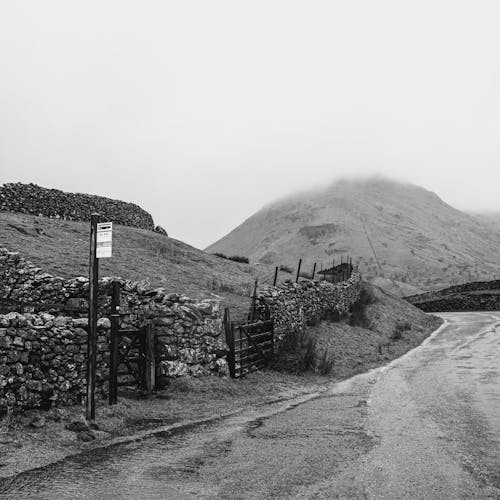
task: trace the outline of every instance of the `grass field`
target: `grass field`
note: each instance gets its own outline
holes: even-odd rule
[[[147,280],[153,287],[163,287],[169,292],[183,293],[194,298],[222,296],[224,304],[230,307],[235,318],[245,316],[249,307],[249,300],[254,280],[261,270],[249,265],[226,260],[201,251],[177,240],[149,231],[118,225],[113,228],[113,258],[100,260],[100,276],[118,276],[135,281]],[[47,272],[61,277],[88,276],[89,223],[68,221],[0,211],[0,245],[12,251],[19,251],[23,256]]]

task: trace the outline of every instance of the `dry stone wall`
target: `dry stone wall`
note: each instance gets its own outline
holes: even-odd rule
[[[277,339],[277,350],[286,336],[295,333],[303,332],[308,325],[313,325],[323,319],[344,316],[359,298],[361,277],[359,273],[353,273],[349,280],[334,284],[324,281],[301,280],[298,284],[289,280],[276,287],[266,287],[260,291],[256,304],[257,317],[261,319],[274,318],[275,328]]]
[[[97,212],[106,219],[118,224],[150,230],[154,230],[155,228],[152,216],[147,212],[137,205],[94,195],[75,193],[68,193],[55,189],[47,189],[34,184],[8,183],[0,187],[0,210],[13,212],[24,213],[68,220],[89,221],[92,213]]]
[[[87,320],[44,313],[35,314],[11,312],[0,316],[0,413],[9,408],[21,408],[46,407],[52,404],[64,404],[81,402],[85,394],[87,335]],[[102,392],[105,377],[107,373],[108,360],[107,349],[110,323],[108,319],[100,318],[98,324],[98,346],[96,378],[98,391]]]
[[[485,282],[474,282],[457,285],[444,289],[411,296],[405,297],[407,301],[426,312],[465,311],[498,311],[500,308],[500,280],[494,280]]]
[[[85,388],[85,369],[88,281],[85,277],[66,279],[50,275],[15,253],[0,248],[0,298],[28,303],[28,311],[22,314],[15,312],[0,315],[0,410],[9,407],[27,408],[55,401],[65,403],[81,401]],[[197,300],[177,294],[168,294],[161,288],[152,290],[144,284],[115,278],[121,285],[122,327],[140,328],[152,321],[157,335],[157,363],[159,376],[172,377],[187,375],[196,376],[214,373],[227,374],[226,347],[222,334],[222,320],[219,301],[213,299]],[[104,394],[106,388],[105,379],[108,374],[110,323],[108,319],[112,278],[102,278],[99,283],[100,291],[97,388]]]

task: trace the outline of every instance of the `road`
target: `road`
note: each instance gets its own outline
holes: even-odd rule
[[[123,498],[160,499],[207,498],[238,499],[250,498],[311,499],[349,498],[428,499],[500,498],[500,313],[448,313],[442,315],[447,323],[421,346],[387,366],[334,385],[325,392],[302,397],[294,401],[254,408],[213,425],[175,436],[161,436],[87,456],[72,458],[38,472],[23,475],[12,482],[0,485],[1,498],[85,498],[100,499]]]

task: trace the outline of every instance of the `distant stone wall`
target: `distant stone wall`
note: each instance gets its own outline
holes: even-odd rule
[[[411,296],[405,297],[407,301],[426,312],[467,311],[496,311],[500,310],[500,280],[494,280],[485,282],[474,282],[457,285],[444,289]]]
[[[8,183],[0,187],[0,211],[24,213],[68,220],[89,221],[92,213],[97,212],[105,219],[118,224],[150,230],[154,230],[155,228],[152,216],[137,205],[94,195],[75,193],[68,193],[55,189],[47,189],[34,184]]]
[[[313,325],[326,318],[341,317],[347,313],[352,305],[359,300],[361,276],[357,273],[353,273],[349,280],[335,284],[323,281],[302,280],[298,283],[288,280],[276,287],[266,287],[261,290],[257,299],[256,311],[259,318],[265,319],[271,316],[274,320],[278,347],[282,340],[289,334],[303,332],[308,325]]]
[[[65,403],[80,402],[85,390],[85,361],[87,336],[88,278],[66,279],[50,275],[15,253],[0,248],[0,298],[29,303],[30,312],[21,313],[11,312],[0,316],[0,409],[7,407],[28,408],[54,401]],[[177,294],[168,294],[161,288],[152,290],[142,284],[116,278],[121,284],[122,327],[141,328],[150,321],[154,324],[157,337],[156,351],[159,377],[195,376],[227,373],[226,346],[222,333],[222,320],[219,301],[214,299],[196,300]],[[108,375],[109,340],[110,328],[109,314],[111,278],[104,278],[100,280],[98,359],[97,388],[103,394],[106,389],[105,379]]]

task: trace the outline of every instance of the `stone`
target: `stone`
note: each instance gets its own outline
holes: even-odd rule
[[[90,429],[88,425],[85,422],[81,421],[73,421],[73,422],[66,424],[65,427],[68,430],[74,432],[80,432],[89,431]]]
[[[0,444],[4,444],[3,445],[12,443],[14,442],[14,438],[6,434],[2,433],[1,435],[0,433]]]
[[[99,328],[106,329],[110,329],[111,327],[111,323],[109,319],[107,318],[99,318],[97,322],[97,327]]]
[[[83,329],[88,327],[88,318],[75,318],[77,319],[73,319],[72,323],[74,327],[82,328]]]
[[[96,439],[96,437],[94,433],[90,430],[84,430],[86,431],[82,431],[77,434],[77,438],[79,441],[86,442],[90,442]]]
[[[5,335],[5,336],[0,337],[0,348],[4,349],[8,349],[12,343],[12,338],[9,336]]]
[[[43,388],[43,383],[39,380],[27,380],[26,382],[26,386],[28,390],[38,392],[42,392]]]
[[[162,374],[168,377],[174,378],[188,375],[188,366],[184,363],[180,361],[176,360],[177,361],[162,361],[160,367],[161,365],[161,370]]]
[[[45,312],[43,312],[39,314],[41,320],[45,323],[53,321],[56,318],[53,315]]]
[[[46,423],[45,417],[39,416],[37,417],[36,417],[31,421],[29,425],[34,428],[38,429],[44,427]]]

